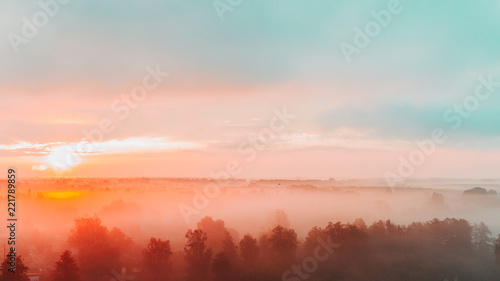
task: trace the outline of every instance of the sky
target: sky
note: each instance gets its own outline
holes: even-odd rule
[[[215,174],[241,178],[383,178],[390,174],[400,177],[497,178],[500,161],[500,33],[498,27],[499,1],[353,1],[245,0],[217,1],[59,0],[22,1],[4,0],[0,2],[0,99],[0,169],[15,168],[22,177],[208,177]],[[437,129],[443,136],[438,143],[432,136]],[[427,151],[417,144],[427,142]]]

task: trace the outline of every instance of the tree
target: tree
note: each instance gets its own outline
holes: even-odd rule
[[[328,233],[327,231],[322,229],[315,226],[308,233],[308,234],[305,239],[304,246],[304,250],[306,251],[307,255],[313,255],[315,250],[318,245],[318,240],[321,239],[325,241],[326,241],[328,237]]]
[[[239,245],[239,249],[240,253],[243,263],[246,268],[250,268],[256,265],[258,258],[259,252],[259,248],[257,244],[257,240],[250,235],[246,234],[240,242]]]
[[[168,240],[164,241],[160,239],[151,238],[149,243],[147,247],[143,252],[143,270],[144,274],[143,279],[149,281],[154,281],[167,280],[169,276],[170,270],[170,261],[172,254],[170,243]]]
[[[269,238],[270,247],[271,251],[271,256],[276,262],[276,263],[280,269],[288,268],[295,262],[296,252],[298,245],[297,235],[293,229],[289,229],[279,226],[278,226],[273,229]]]
[[[213,251],[218,252],[222,250],[223,245],[223,241],[225,237],[225,233],[227,232],[224,221],[220,220],[214,220],[210,216],[205,217],[197,223],[197,228],[203,231],[207,235],[207,239],[206,243],[207,247],[210,247]]]
[[[189,280],[197,281],[198,280],[206,279],[209,272],[210,267],[210,263],[212,256],[212,250],[206,246],[207,236],[203,230],[198,229],[196,230],[188,230],[185,236],[188,240],[187,244],[184,248],[185,258],[188,264],[187,273]]]
[[[288,219],[288,217],[285,211],[283,210],[276,210],[274,211],[269,213],[269,218],[268,218],[273,228],[280,226],[285,228],[289,228],[290,227],[290,223]]]
[[[119,257],[117,261],[117,266],[121,267],[126,266],[130,267],[134,261],[137,255],[130,254],[133,248],[133,243],[132,239],[125,234],[120,229],[115,227],[109,233],[108,238],[110,245],[109,245],[111,250],[118,253]]]
[[[488,255],[492,248],[492,247],[491,243],[493,239],[490,238],[491,232],[488,227],[484,224],[484,222],[479,223],[481,224],[474,224],[472,234],[473,241],[474,247],[475,252],[481,255]]]
[[[112,271],[124,267],[121,258],[124,252],[129,249],[132,242],[131,239],[124,234],[119,229],[115,228],[110,232],[106,227],[101,224],[101,220],[96,216],[91,218],[83,218],[75,220],[75,227],[71,232],[68,241],[70,245],[78,250],[78,254],[77,258],[80,268],[83,280],[87,280],[98,281],[103,280],[108,281]]]
[[[434,209],[432,210],[439,211],[444,211],[448,209],[449,209],[449,207],[446,203],[444,199],[444,196],[440,193],[438,193],[434,192],[431,197],[430,201],[425,204],[425,208]]]
[[[215,257],[212,263],[212,270],[214,274],[215,280],[225,281],[236,280],[236,276],[240,269],[239,267],[240,263],[239,264],[238,247],[234,242],[233,238],[227,230],[223,242],[222,252],[218,253]]]
[[[375,222],[368,228],[368,231],[370,235],[378,238],[382,238],[386,237],[387,233],[386,224],[381,220],[379,220]]]
[[[498,236],[498,239],[496,240],[497,244],[495,246],[495,258],[498,265],[500,266],[500,233]]]
[[[72,253],[67,250],[60,256],[60,260],[56,264],[56,268],[54,272],[53,281],[65,281],[70,280],[75,281],[79,281],[81,280],[78,272],[79,270],[75,260],[72,256]]]
[[[235,280],[235,269],[233,263],[225,252],[221,252],[216,255],[213,261],[212,266],[212,270],[214,274],[214,280],[221,281],[228,281]]]
[[[236,230],[226,228],[223,220],[214,220],[211,216],[205,217],[197,223],[197,229],[199,229],[206,233],[207,237],[206,243],[207,247],[211,248],[213,252],[217,253],[218,252],[224,251],[224,244],[227,237],[227,232],[228,234],[238,240],[238,234]]]
[[[230,233],[227,231],[226,231],[224,240],[223,241],[223,252],[225,252],[228,258],[234,262],[237,262],[238,258],[238,248],[236,244],[235,245],[234,240]]]
[[[16,258],[15,272],[9,271],[10,267],[11,268],[10,262],[10,258],[6,257],[2,263],[2,267],[1,272],[2,272],[2,276],[0,276],[0,281],[28,281],[30,280],[28,276],[27,275],[29,269],[24,263],[23,259],[20,256]]]
[[[353,224],[355,226],[359,229],[363,231],[366,231],[367,230],[367,226],[365,222],[362,218],[359,218],[355,220]]]

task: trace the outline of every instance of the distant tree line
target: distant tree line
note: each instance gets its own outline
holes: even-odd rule
[[[395,224],[390,221],[378,221],[369,226],[360,218],[352,223],[330,222],[326,226],[312,228],[305,239],[299,242],[296,232],[287,225],[278,224],[258,237],[247,234],[240,239],[236,231],[226,227],[223,221],[206,217],[199,222],[196,229],[188,230],[185,236],[186,243],[182,252],[173,252],[169,241],[151,237],[147,246],[138,252],[131,238],[118,229],[108,230],[97,217],[78,219],[68,239],[69,244],[76,252],[64,251],[51,272],[45,274],[40,281],[107,281],[114,279],[145,281],[192,281],[203,280],[226,281],[283,281],[380,280],[454,280],[456,276],[460,281],[500,280],[500,237],[496,240],[491,237],[491,232],[484,223],[470,225],[468,221],[461,219],[436,219],[426,222],[415,222],[405,226]],[[6,271],[6,259],[3,264],[1,280],[27,280],[28,267],[18,257],[18,272],[13,274]],[[286,219],[280,219],[281,224],[289,224]]]

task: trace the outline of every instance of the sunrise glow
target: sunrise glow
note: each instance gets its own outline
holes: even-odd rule
[[[66,191],[62,191],[64,192],[47,192],[43,194],[46,198],[53,199],[61,199],[59,200],[73,199],[78,197],[82,195],[81,194],[80,192]]]

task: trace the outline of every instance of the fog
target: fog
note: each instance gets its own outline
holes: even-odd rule
[[[435,218],[443,220],[447,218],[466,219],[471,225],[483,222],[490,228],[492,238],[500,234],[500,222],[498,218],[500,203],[498,193],[500,185],[499,181],[449,180],[423,180],[408,182],[405,186],[389,188],[381,180],[227,180],[215,181],[208,179],[157,179],[143,178],[121,179],[95,179],[73,178],[69,179],[29,179],[19,181],[17,189],[17,214],[18,220],[17,241],[17,251],[32,269],[47,270],[56,262],[63,251],[68,250],[79,253],[68,241],[77,219],[86,218],[98,218],[107,229],[117,228],[132,240],[133,248],[137,255],[145,248],[152,237],[170,241],[171,250],[175,253],[181,253],[186,243],[186,231],[200,227],[199,221],[209,216],[215,221],[221,220],[235,242],[239,242],[247,233],[257,238],[279,225],[296,231],[298,242],[303,242],[311,229],[325,226],[330,222],[352,223],[360,217],[369,225],[380,220],[385,221],[389,220],[396,225],[409,225],[413,222],[426,222]],[[1,234],[6,242],[9,233],[2,227]],[[9,247],[5,241],[4,249]]]

